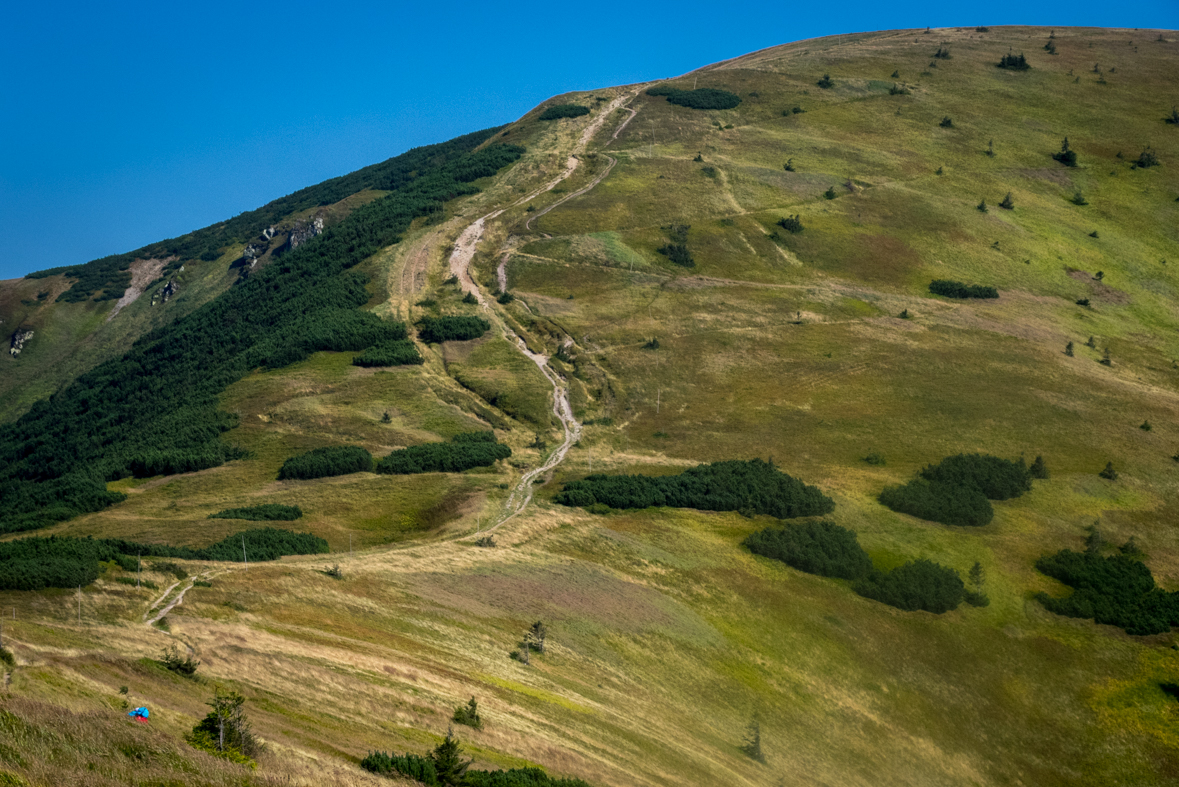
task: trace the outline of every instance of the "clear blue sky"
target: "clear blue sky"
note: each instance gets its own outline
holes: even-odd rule
[[[216,222],[311,184],[390,157],[412,147],[513,120],[553,94],[675,75],[709,63],[784,42],[838,33],[926,26],[1025,24],[1179,28],[1178,0],[1138,0],[1134,3],[1030,1],[975,5],[967,12],[954,3],[813,2],[541,3],[509,5],[490,3],[159,2],[73,3],[40,0],[10,4],[0,25],[0,72],[5,76],[0,101],[0,279],[128,250]]]

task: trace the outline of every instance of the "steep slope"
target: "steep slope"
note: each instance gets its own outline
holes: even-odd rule
[[[11,420],[97,364],[125,352],[138,337],[186,315],[284,253],[348,216],[352,210],[405,185],[420,167],[442,164],[469,151],[498,132],[498,128],[475,132],[444,143],[421,147],[389,160],[301,190],[225,221],[178,238],[158,242],[134,251],[81,264],[31,273],[22,279],[0,282],[0,331],[11,351],[16,333],[32,332],[16,354],[7,351],[0,359],[0,421]]]
[[[1173,532],[1177,394],[1174,260],[1179,260],[1179,126],[1165,122],[1179,78],[1179,42],[1157,31],[975,28],[843,36],[776,47],[662,83],[573,94],[547,103],[585,105],[587,114],[542,122],[539,107],[494,140],[524,145],[523,157],[354,266],[368,277],[366,310],[387,320],[482,314],[493,327],[482,339],[419,346],[424,364],[376,371],[352,365],[352,352],[318,352],[284,367],[245,370],[216,400],[238,423],[221,438],[249,456],[200,472],[111,482],[127,500],[42,530],[207,545],[238,528],[205,516],[226,507],[264,502],[298,504],[307,514],[296,526],[327,538],[337,554],[248,567],[221,564],[211,587],[192,588],[160,628],[145,629],[143,613],[157,595],[119,584],[115,567],[85,592],[0,593],[0,609],[18,608],[4,635],[19,659],[10,690],[84,711],[110,706],[120,684],[155,709],[161,731],[178,738],[200,717],[211,686],[175,677],[150,660],[172,642],[193,648],[206,680],[239,689],[272,753],[260,775],[315,782],[291,763],[318,762],[347,773],[369,749],[426,752],[445,732],[452,709],[476,695],[489,722],[483,731],[456,728],[479,767],[537,764],[599,784],[1167,784],[1179,777],[1171,693],[1179,678],[1170,633],[1145,637],[1049,613],[1034,595],[1069,591],[1034,568],[1038,556],[1081,546],[1095,518],[1113,556],[1132,535],[1162,587],[1179,588],[1179,546]],[[979,563],[990,606],[907,613],[855,594],[849,582],[810,575],[748,553],[745,536],[778,522],[750,511],[572,509],[551,502],[562,483],[596,472],[666,475],[706,461],[766,458],[835,499],[834,523],[855,530],[878,570],[925,557],[967,575]],[[887,510],[877,495],[945,456],[979,451],[1007,458],[1043,456],[1051,473],[981,527],[950,527]],[[487,427],[514,450],[510,461],[468,472],[394,476],[360,473],[306,481],[275,481],[284,460],[314,447],[354,445],[381,453]],[[996,287],[999,298],[955,301],[928,292],[935,278]],[[526,666],[508,656],[536,619],[549,625],[548,648]],[[740,750],[752,719],[759,719],[764,765]],[[1024,53],[1030,70],[999,69],[999,57]],[[1067,135],[1077,167],[1054,160]],[[548,415],[567,397],[573,421]],[[1134,165],[1148,145],[1159,165]],[[475,545],[493,527],[494,548]]]

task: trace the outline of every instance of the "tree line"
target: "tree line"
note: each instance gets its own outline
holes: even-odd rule
[[[261,504],[253,506],[225,509],[214,514],[209,514],[208,519],[239,519],[259,521],[293,521],[302,517],[303,511],[297,506],[289,506],[278,504]]]
[[[246,559],[253,561],[270,561],[286,555],[328,553],[326,540],[312,534],[267,527],[241,531],[205,548],[197,549],[158,544],[148,544],[118,539],[103,539],[66,537],[26,538],[0,543],[0,590],[39,590],[50,587],[70,588],[88,585],[98,578],[102,562],[114,562],[127,571],[136,571],[139,558],[150,556],[191,560],[242,561],[244,545]]]
[[[929,291],[934,294],[957,299],[987,299],[1000,297],[997,290],[994,286],[980,285],[969,285],[951,280],[933,280],[929,286]]]
[[[228,245],[250,241],[268,227],[295,213],[319,206],[329,205],[365,189],[396,191],[410,184],[423,172],[437,169],[465,156],[501,130],[501,126],[475,132],[441,143],[416,148],[388,160],[292,193],[257,209],[182,236],[157,242],[127,253],[109,256],[78,265],[62,266],[31,273],[25,277],[34,279],[62,275],[75,279],[71,286],[58,297],[57,301],[76,302],[88,300],[98,292],[98,300],[119,299],[130,284],[130,263],[138,259],[176,257],[165,267],[164,276],[173,272],[188,260],[215,260]]]
[[[343,475],[358,472],[375,472],[385,474],[412,474],[432,472],[460,472],[475,467],[492,465],[496,460],[511,457],[511,449],[497,441],[493,432],[460,433],[447,442],[431,442],[393,451],[377,462],[366,449],[355,446],[343,446],[320,448],[287,459],[279,470],[278,479],[310,479]]]
[[[431,472],[460,472],[475,467],[492,465],[495,461],[511,457],[510,447],[497,442],[493,432],[477,432],[456,435],[449,443],[427,443],[393,451],[377,463],[375,472],[390,474],[411,474]]]
[[[418,321],[418,338],[422,341],[428,343],[439,343],[447,341],[463,341],[482,337],[490,328],[490,323],[486,319],[475,316],[444,316],[440,317],[425,317]]]
[[[422,168],[406,174],[401,188],[352,212],[348,217],[194,312],[143,336],[124,356],[102,363],[47,399],[38,402],[16,422],[0,425],[0,533],[31,529],[104,508],[125,498],[121,493],[107,491],[106,483],[128,475],[201,469],[242,455],[222,441],[221,435],[236,425],[236,418],[219,409],[218,394],[253,368],[285,366],[318,350],[357,351],[405,338],[405,326],[384,322],[360,309],[368,302],[365,277],[349,269],[399,238],[414,218],[439,211],[448,199],[478,191],[469,181],[489,175],[520,157],[522,147],[497,145],[434,165],[416,156]]]
[[[573,104],[552,105],[542,112],[538,119],[544,121],[583,116],[589,114],[590,110],[585,106]]]
[[[724,461],[697,466],[677,475],[659,476],[595,474],[567,484],[553,499],[561,505],[580,507],[603,504],[612,508],[629,509],[663,506],[719,511],[736,511],[786,518],[827,514],[834,510],[834,501],[819,490],[779,471],[772,462],[756,459]]]
[[[589,787],[588,783],[576,778],[553,778],[538,768],[532,767],[490,771],[470,770],[471,760],[464,760],[461,744],[454,736],[453,730],[448,730],[446,738],[427,756],[408,754],[399,755],[391,752],[371,752],[359,763],[364,770],[392,778],[401,777],[412,779],[428,787],[546,787]]]
[[[696,109],[709,110],[731,109],[737,107],[741,102],[741,97],[727,90],[708,88],[703,88],[691,90],[682,90],[666,86],[649,88],[645,94],[652,96],[664,96],[669,103]]]
[[[353,358],[353,365],[364,367],[384,367],[406,365],[418,365],[425,362],[413,342],[406,340],[398,340],[374,345]]]

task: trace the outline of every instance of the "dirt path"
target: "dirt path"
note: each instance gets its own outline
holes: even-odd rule
[[[198,579],[208,580],[216,575],[210,570],[189,578],[188,583],[161,611],[149,620],[148,617],[155,608],[160,605],[181,582],[174,583],[152,604],[144,614],[145,625],[152,626],[163,618],[173,609],[182,603],[184,596],[194,585]]]
[[[562,443],[537,467],[527,472],[512,490],[505,504],[503,514],[495,524],[483,532],[493,531],[522,512],[533,498],[533,481],[553,469],[563,461],[569,450],[580,438],[582,426],[574,417],[569,399],[567,381],[549,365],[549,357],[530,350],[524,340],[501,320],[497,320],[505,338],[513,342],[522,353],[535,363],[553,387],[553,413],[562,425],[564,436]],[[482,291],[471,274],[470,265],[487,223],[504,212],[502,208],[484,215],[464,229],[456,241],[448,263],[451,274],[457,278],[463,291],[473,293],[481,307],[494,314],[490,299]],[[614,99],[595,120],[584,129],[568,159],[563,172],[536,191],[514,202],[513,207],[523,204],[550,190],[573,174],[580,162],[578,156],[617,109],[637,95],[636,90],[622,94]],[[525,226],[530,229],[531,221],[566,201],[587,192],[603,180],[617,162],[615,158],[607,156],[611,163],[589,185],[559,200],[531,218]],[[504,248],[497,274],[501,290],[506,288],[506,274],[503,270],[511,250]],[[633,112],[622,125],[634,117]]]

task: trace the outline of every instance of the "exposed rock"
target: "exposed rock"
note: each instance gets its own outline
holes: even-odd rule
[[[318,216],[309,222],[298,221],[291,229],[288,236],[287,249],[292,250],[318,235],[322,233],[324,225],[323,218]]]
[[[110,322],[123,308],[137,300],[152,281],[158,278],[166,263],[172,261],[176,257],[171,257],[164,259],[143,259],[133,261],[130,265],[132,276],[131,282],[108,316],[106,321]]]
[[[152,298],[152,303],[153,307],[158,302],[166,303],[180,288],[177,280],[174,278],[167,282]]]
[[[21,352],[26,342],[33,337],[34,333],[33,329],[18,328],[11,337],[10,354],[14,357],[18,356]]]
[[[275,228],[272,226],[262,231],[262,237],[268,241],[272,239],[275,233]]]

